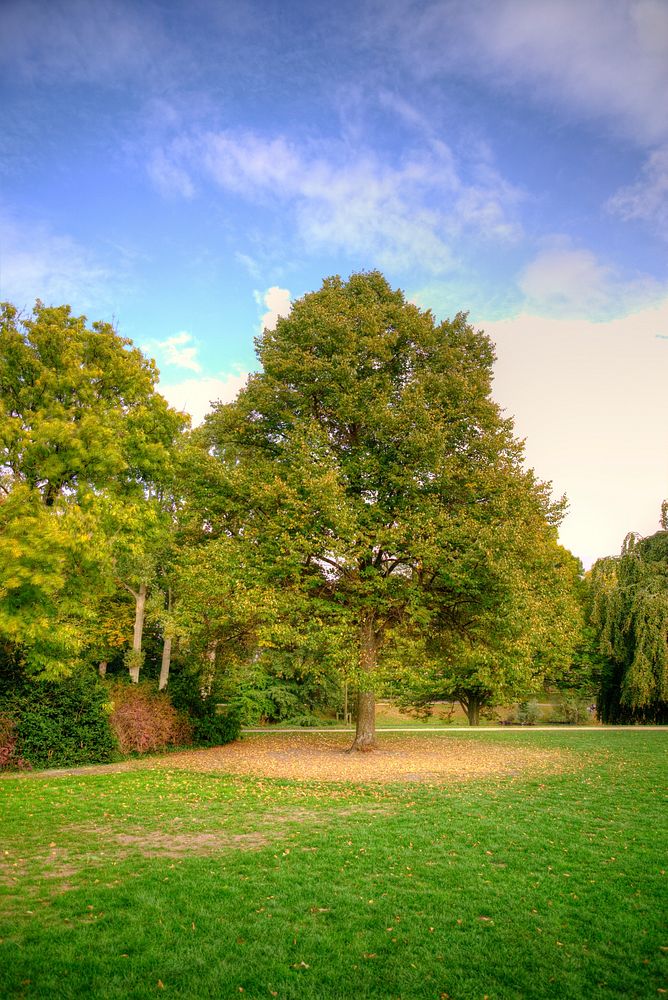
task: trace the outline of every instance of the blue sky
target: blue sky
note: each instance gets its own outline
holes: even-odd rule
[[[627,530],[655,531],[661,501],[668,493],[668,0],[396,0],[324,3],[191,0],[4,0],[1,5],[0,296],[28,308],[36,297],[117,323],[119,330],[157,358],[167,398],[200,418],[210,398],[231,398],[254,365],[253,336],[328,275],[378,267],[411,298],[443,318],[462,309],[495,340],[498,355],[495,394],[527,441],[527,460],[572,502],[561,540],[586,562],[617,551]]]

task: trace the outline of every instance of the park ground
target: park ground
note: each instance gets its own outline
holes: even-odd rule
[[[611,731],[593,727],[587,731],[516,731],[380,733],[378,753],[349,755],[349,733],[259,733],[226,747],[182,752],[72,773],[53,772],[7,777],[0,781],[0,979],[6,997],[197,998],[434,998],[438,1000],[518,1000],[526,998],[661,997],[667,990],[665,777],[668,731],[654,730]]]

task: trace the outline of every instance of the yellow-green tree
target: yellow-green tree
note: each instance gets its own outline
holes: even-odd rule
[[[0,637],[16,646],[28,668],[54,674],[68,673],[101,642],[97,618],[116,586],[114,534],[100,513],[112,509],[137,512],[161,500],[171,479],[171,451],[187,420],[171,409],[156,391],[156,366],[106,323],[87,324],[86,318],[73,316],[68,306],[48,307],[38,301],[32,313],[24,316],[8,303],[0,306]],[[152,519],[136,515],[134,550],[147,546],[139,537]]]

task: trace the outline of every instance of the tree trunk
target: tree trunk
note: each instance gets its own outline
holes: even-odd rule
[[[141,663],[141,658],[143,631],[146,601],[148,588],[144,582],[139,585],[139,591],[134,593],[136,608],[133,638],[133,661],[130,670],[130,676],[133,683],[138,683]]]
[[[172,637],[166,633],[163,640],[163,646],[161,668],[159,679],[159,691],[164,690],[167,686],[169,678],[171,659],[172,641]],[[171,611],[172,607],[171,588],[167,589],[167,610]]]
[[[357,751],[367,752],[376,748],[375,723],[375,695],[371,687],[376,666],[379,644],[379,638],[374,626],[373,618],[369,617],[363,623],[360,630],[360,661],[361,673],[360,684],[362,689],[358,693],[357,702],[356,735],[348,752]]]
[[[159,690],[161,691],[165,689],[168,683],[171,659],[172,638],[169,636],[165,636],[163,642],[163,646],[161,666],[159,681]]]
[[[480,723],[480,718],[481,700],[472,695],[465,703],[461,702],[462,706],[465,710],[467,714],[468,720],[470,726],[478,726]]]
[[[200,689],[201,698],[207,698],[211,693],[215,676],[215,670],[216,652],[218,643],[215,639],[206,650],[206,665],[202,677],[202,683]]]
[[[108,663],[107,661],[100,661],[98,668],[100,677],[105,677],[106,675]]]

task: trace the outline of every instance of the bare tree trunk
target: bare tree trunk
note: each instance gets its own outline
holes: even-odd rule
[[[212,688],[215,675],[215,667],[216,651],[218,643],[216,639],[210,645],[207,650],[206,655],[207,664],[202,677],[202,683],[200,690],[202,698],[208,697],[211,693]]]
[[[355,738],[349,750],[367,752],[376,748],[375,720],[375,696],[374,691],[370,690],[376,665],[379,645],[379,638],[374,626],[373,617],[368,617],[362,624],[360,630],[360,656],[361,678],[360,683],[363,689],[359,691],[357,698],[357,713]],[[364,690],[367,684],[368,688]]]
[[[478,726],[480,723],[480,718],[481,700],[475,696],[471,696],[465,701],[460,701],[460,703],[466,712],[470,726]]]
[[[129,671],[131,679],[133,683],[138,683],[141,664],[142,643],[146,601],[148,588],[144,582],[139,585],[139,591],[134,593],[136,607],[132,649],[133,653],[133,661]]]
[[[107,661],[100,661],[98,668],[99,673],[100,677],[105,677],[106,675],[108,663]]]
[[[172,639],[171,635],[167,634],[167,629],[163,641],[163,647],[161,665],[161,669],[159,679],[159,690],[162,691],[167,687],[169,676],[171,661]],[[172,603],[171,592],[171,588],[167,589],[167,610],[171,612]]]
[[[164,636],[161,665],[159,680],[159,691],[166,689],[168,683],[171,660],[172,639],[171,636]]]

